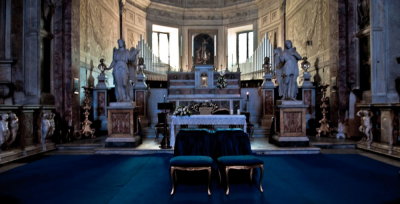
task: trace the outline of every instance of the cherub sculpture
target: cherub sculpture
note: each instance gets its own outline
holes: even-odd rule
[[[9,146],[13,144],[17,136],[17,135],[19,128],[19,120],[15,113],[11,113],[9,114],[10,118],[10,128],[11,136],[9,140],[7,142],[7,146]]]
[[[368,148],[370,148],[373,140],[372,126],[371,119],[373,115],[373,114],[371,111],[367,110],[361,110],[357,112],[357,116],[361,117],[361,124],[359,128],[359,131],[365,134],[365,136]]]
[[[48,112],[44,112],[45,113],[42,113],[41,130],[41,135],[40,142],[41,140],[42,150],[45,151],[46,149],[46,139],[49,134],[50,130],[51,132],[51,127],[50,118],[52,113]]]
[[[7,142],[9,138],[10,134],[10,132],[8,127],[8,123],[9,115],[6,113],[1,113],[0,116],[0,146],[1,146]]]

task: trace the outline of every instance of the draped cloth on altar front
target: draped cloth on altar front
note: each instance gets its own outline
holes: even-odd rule
[[[192,115],[190,116],[171,116],[170,129],[170,134],[171,138],[170,140],[171,146],[174,146],[175,142],[175,125],[239,125],[243,126],[243,129],[245,133],[247,128],[246,117],[243,115]]]

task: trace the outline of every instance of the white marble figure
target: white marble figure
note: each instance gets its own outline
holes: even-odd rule
[[[373,140],[372,127],[371,118],[373,115],[371,111],[367,110],[361,110],[357,112],[357,116],[361,117],[361,124],[359,128],[359,131],[364,133],[366,137],[366,140],[368,148],[370,148]]]
[[[130,85],[129,81],[130,71],[129,72],[128,61],[136,67],[136,62],[137,56],[140,50],[132,47],[129,51],[126,49],[124,40],[120,39],[118,41],[118,48],[114,48],[113,55],[113,60],[108,69],[113,69],[113,73],[115,88],[115,94],[118,102],[123,102],[132,101],[132,97],[130,93]],[[136,70],[131,70],[134,71]]]
[[[271,72],[271,68],[270,59],[269,57],[266,57],[265,56],[263,65],[264,71],[265,74],[270,74]]]
[[[0,146],[1,146],[7,142],[9,138],[10,132],[8,127],[8,123],[9,115],[6,113],[1,113],[0,116],[1,117],[0,122]]]
[[[338,123],[338,127],[337,129],[338,133],[336,134],[336,138],[339,139],[344,139],[345,137],[345,124],[344,124],[341,122]]]
[[[51,129],[51,125],[50,118],[52,113],[46,112],[45,111],[42,115],[41,132],[41,140],[42,150],[45,151],[46,149],[46,139]]]
[[[7,142],[7,146],[8,146],[12,145],[15,140],[16,139],[19,128],[19,120],[15,113],[10,113],[10,128],[11,136],[9,140]]]
[[[50,125],[48,134],[46,138],[49,138],[53,136],[55,129],[55,123],[54,119],[55,115],[54,113],[49,113],[49,121]]]
[[[284,85],[282,78],[283,80],[282,74],[283,76],[282,63],[280,60],[280,57],[282,53],[282,48],[279,47],[274,49],[274,59],[275,75],[276,81],[278,85],[278,93],[283,93],[285,84]]]
[[[279,70],[280,74],[280,80],[279,78],[280,83],[278,82],[280,86],[283,85],[279,89],[279,94],[283,100],[296,100],[296,98],[298,91],[297,79],[299,75],[298,61],[302,58],[297,51],[295,47],[292,47],[292,42],[289,40],[285,40],[285,50],[279,54],[279,49],[275,50],[275,54],[280,57],[276,57],[275,63],[283,63]]]

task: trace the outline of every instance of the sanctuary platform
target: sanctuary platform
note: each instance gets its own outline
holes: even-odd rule
[[[159,143],[161,140],[155,140],[155,132],[149,130],[144,132],[148,133],[143,140],[143,143],[135,148],[105,148],[105,141],[106,137],[104,136],[93,139],[86,139],[74,141],[70,143],[57,145],[57,151],[54,153],[67,154],[77,154],[75,153],[84,154],[115,154],[138,155],[142,155],[160,153],[168,153],[173,154],[173,149],[159,149]],[[274,155],[297,154],[319,154],[322,149],[356,149],[356,141],[332,138],[320,138],[310,137],[310,147],[279,147],[269,142],[267,137],[260,137],[256,135],[251,141],[251,148],[255,154],[264,155]]]

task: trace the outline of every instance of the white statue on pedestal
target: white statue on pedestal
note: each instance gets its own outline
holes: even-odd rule
[[[12,145],[12,144],[15,140],[16,139],[19,127],[19,120],[15,113],[10,113],[10,125],[11,133],[11,137],[7,143],[8,146]]]
[[[46,149],[46,138],[47,138],[51,137],[54,133],[55,129],[55,125],[54,118],[55,114],[50,112],[45,112],[42,114],[41,133],[41,140],[42,150],[45,151]]]
[[[113,56],[113,61],[108,69],[113,69],[113,73],[115,88],[115,94],[118,102],[127,102],[132,101],[132,97],[130,93],[129,75],[130,77],[128,63],[129,62],[135,66],[136,66],[136,61],[137,55],[140,50],[138,49],[132,48],[129,50],[126,49],[124,40],[120,39],[118,41],[118,49],[114,47]]]
[[[289,40],[285,40],[285,49],[282,53],[281,48],[275,49],[275,62],[277,73],[279,88],[279,94],[283,100],[296,100],[296,98],[298,91],[297,79],[299,75],[299,71],[297,63],[302,58],[296,50],[296,48],[292,47],[292,42]]]
[[[8,127],[8,123],[9,115],[7,113],[4,113],[0,114],[1,119],[0,120],[0,146],[1,146],[5,143],[6,143],[9,138],[10,132]]]
[[[357,116],[361,117],[361,124],[359,128],[359,131],[364,133],[366,137],[366,140],[368,148],[370,148],[373,140],[372,127],[371,118],[373,115],[371,111],[367,110],[361,110],[357,112]]]

